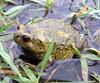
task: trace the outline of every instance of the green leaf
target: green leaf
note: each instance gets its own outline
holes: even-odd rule
[[[100,1],[98,0],[93,0],[94,3],[96,7],[94,8],[99,9],[100,9]]]
[[[94,48],[90,48],[86,50],[88,51],[87,52],[94,54],[99,57],[100,57],[100,50],[98,50]]]
[[[95,81],[81,81],[79,82],[62,82],[65,83],[95,83]],[[57,83],[59,83],[58,81]],[[54,81],[54,83],[55,83],[55,82]]]
[[[99,16],[95,14],[91,17],[94,17],[96,19],[100,19],[100,16]]]
[[[1,28],[0,27],[0,32],[2,32],[6,30],[12,26],[14,22],[15,21],[11,22]]]
[[[100,57],[97,56],[93,54],[84,54],[83,57],[84,58],[92,60],[100,60]]]
[[[39,79],[42,74],[43,71],[46,66],[46,64],[47,64],[52,52],[54,45],[54,37],[53,39],[49,46],[44,58],[41,65],[41,69],[38,77],[37,83],[38,83]]]
[[[1,83],[9,83],[10,81],[10,77],[6,76],[5,76],[3,80],[2,79]]]
[[[95,8],[93,11],[89,12],[90,15],[97,14],[95,13],[100,13],[100,10],[95,10]]]
[[[46,3],[46,7],[49,9],[52,7],[53,1],[54,0],[47,0]]]
[[[0,70],[3,66],[4,67],[5,64],[0,62]]]
[[[26,73],[31,80],[31,81],[35,82],[37,79],[37,78],[31,69],[28,68],[28,67],[21,64],[20,65],[22,68]]]
[[[5,12],[5,15],[9,17],[10,18],[12,18],[16,16],[20,13],[26,8],[32,4],[28,4],[28,5],[21,6],[20,4],[20,6],[16,6],[12,8]]]
[[[85,4],[86,4],[88,0],[82,0],[82,3]]]
[[[20,83],[35,83],[29,79],[25,77],[22,77],[23,80],[20,80],[22,79],[17,76],[15,76],[11,78],[19,82]]]
[[[83,58],[81,58],[81,62],[82,74],[84,81],[88,81],[88,69],[87,60]]]
[[[4,14],[4,12],[2,6],[0,6],[0,15],[3,14]]]
[[[21,79],[22,77],[22,76],[17,68],[14,64],[11,58],[10,57],[5,51],[3,47],[1,41],[0,43],[0,54],[3,59],[4,59],[7,64],[9,64],[9,65],[13,70],[16,74],[18,74]]]
[[[16,3],[12,0],[5,0],[5,2],[10,3],[14,3],[14,4]]]
[[[76,55],[79,57],[81,57],[81,53],[80,52],[72,42],[71,44],[72,46]]]
[[[84,20],[80,19],[82,18],[77,18],[78,21],[82,27],[85,34],[90,34],[90,31],[86,28],[86,24],[85,24]]]
[[[45,6],[45,2],[44,2],[40,0],[28,0],[36,3],[37,3],[41,5]]]
[[[84,21],[79,18],[77,18],[79,22],[84,29],[85,25]]]
[[[44,58],[41,66],[41,71],[43,71],[46,66],[46,64],[47,64],[52,52],[54,45],[54,39],[49,46]]]
[[[100,75],[96,74],[98,73],[92,72],[92,74],[90,74],[91,76],[97,80],[98,80],[99,83],[100,81]]]
[[[3,47],[1,41],[0,43],[0,54],[1,56],[5,61],[11,68],[11,70],[12,68],[16,76],[17,73],[18,77],[17,78],[21,81],[23,81],[20,83],[35,83],[27,78],[21,76],[23,75],[21,75],[19,70],[18,69],[14,64],[11,58],[10,57],[5,51]],[[14,79],[14,78],[13,77],[13,79]]]

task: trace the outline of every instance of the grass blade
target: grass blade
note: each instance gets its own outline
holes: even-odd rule
[[[47,64],[52,52],[54,45],[54,38],[53,40],[50,44],[44,58],[41,66],[41,70],[39,74],[38,79],[36,83],[38,83],[39,79],[42,74],[43,71],[46,66],[46,64]]]
[[[13,63],[12,59],[10,57],[5,51],[3,47],[1,41],[0,43],[0,53],[1,57],[5,60],[6,63],[10,65],[9,66],[13,69],[15,73],[19,75],[19,77],[21,77],[22,79],[22,77],[19,71],[15,65]]]
[[[2,79],[1,83],[9,83],[10,79],[10,77],[6,76],[5,76],[3,80]]]
[[[46,53],[41,66],[41,71],[43,71],[46,66],[47,63],[51,55],[53,49],[54,43],[54,39],[49,46],[49,47]]]
[[[76,55],[78,56],[76,57],[81,57],[81,53],[80,52],[72,42],[71,44],[72,46]]]
[[[14,21],[12,22],[11,22],[1,28],[0,27],[0,32],[2,32],[6,30],[12,26],[15,21]]]
[[[21,80],[18,76],[15,76],[11,78],[13,79],[20,83],[35,83],[29,79],[25,77],[21,78],[24,80]]]
[[[97,56],[100,57],[100,50],[98,50],[94,48],[89,48],[88,50],[87,48],[87,52],[88,52]]]
[[[51,8],[54,1],[52,0],[47,0],[46,3],[46,8],[49,9]]]
[[[45,2],[44,2],[40,0],[28,0],[36,3],[37,3],[41,5],[45,6]]]
[[[81,62],[82,74],[84,81],[88,81],[88,68],[87,61],[84,57],[83,59],[82,57]]]
[[[100,81],[100,75],[96,74],[98,73],[92,72],[92,74],[90,74],[91,76],[97,80],[98,80],[99,83]]]
[[[28,68],[28,67],[21,64],[20,65],[22,68],[26,73],[31,80],[31,81],[35,82],[37,79],[37,78],[31,69]]]
[[[22,5],[14,7],[5,12],[5,15],[9,17],[10,18],[12,18],[16,16],[20,13],[26,8],[32,4],[27,4],[29,5],[20,6]]]
[[[87,59],[94,60],[99,60],[100,62],[100,57],[97,56],[93,54],[84,54],[84,56],[83,57]]]

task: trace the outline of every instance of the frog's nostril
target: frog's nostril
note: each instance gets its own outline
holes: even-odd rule
[[[30,38],[28,35],[24,35],[23,34],[22,39],[24,42],[27,42],[31,39]]]

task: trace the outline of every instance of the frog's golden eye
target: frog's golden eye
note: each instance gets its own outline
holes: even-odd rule
[[[22,35],[22,38],[23,42],[27,42],[31,40],[31,38],[27,35]]]

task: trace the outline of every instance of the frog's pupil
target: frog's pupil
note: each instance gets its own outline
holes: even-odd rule
[[[22,39],[24,42],[28,42],[30,39],[30,37],[26,35],[24,35],[23,34]]]

